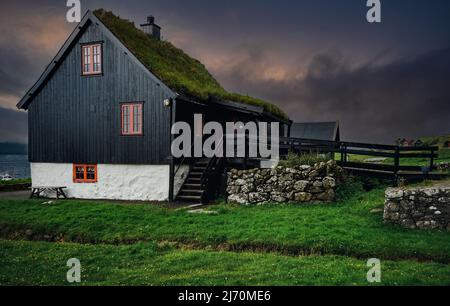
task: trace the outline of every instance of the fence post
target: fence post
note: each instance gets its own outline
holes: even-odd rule
[[[434,152],[435,152],[433,148],[431,150],[430,166],[430,172],[433,171],[434,165]]]
[[[398,146],[396,146],[395,151],[394,171],[394,177],[397,184],[399,168],[400,164],[400,150]]]

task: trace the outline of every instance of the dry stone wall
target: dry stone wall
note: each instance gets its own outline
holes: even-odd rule
[[[228,201],[232,203],[245,204],[281,203],[288,202],[329,202],[335,200],[335,188],[342,178],[343,170],[333,161],[317,163],[313,166],[306,165],[296,166],[291,168],[279,166],[273,169],[262,169],[240,170],[233,169],[228,175],[228,183],[227,187]]]
[[[450,231],[450,186],[434,186],[436,187],[422,188],[388,188],[386,191],[386,198],[384,212],[384,221],[399,225],[407,228],[416,229],[445,229]]]

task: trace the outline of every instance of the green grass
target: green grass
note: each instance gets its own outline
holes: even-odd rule
[[[111,12],[100,9],[93,12],[133,53],[142,63],[168,86],[179,93],[198,98],[205,101],[212,97],[260,106],[264,107],[265,110],[282,118],[289,118],[282,110],[275,105],[259,99],[234,93],[228,93],[214,78],[208,71],[204,65],[197,60],[192,58],[169,42],[165,41],[160,41],[149,36],[135,27],[134,23],[127,21],[116,16]]]
[[[408,230],[384,224],[382,220],[382,213],[370,213],[373,208],[382,208],[384,200],[383,190],[375,190],[370,192],[360,193],[336,204],[308,205],[279,205],[255,207],[248,207],[221,205],[210,207],[218,213],[216,215],[190,214],[183,210],[171,210],[163,207],[148,205],[117,204],[85,201],[58,201],[56,205],[40,205],[42,201],[32,200],[0,200],[0,224],[2,237],[10,237],[15,232],[23,232],[30,228],[36,234],[50,233],[62,237],[64,241],[119,243],[128,243],[138,241],[171,241],[203,247],[237,250],[275,251],[288,254],[324,254],[345,255],[357,257],[377,257],[383,259],[415,258],[433,260],[446,263],[450,262],[450,236],[448,232]]]
[[[303,165],[308,165],[312,166],[319,162],[326,162],[330,160],[330,158],[317,154],[312,153],[310,154],[297,154],[292,152],[288,152],[286,159],[281,160],[279,164],[279,166],[288,167],[293,167]]]
[[[9,181],[0,181],[0,185],[10,185],[23,184],[27,184],[27,183],[31,184],[31,180],[30,178],[27,178],[23,179],[16,179]]]
[[[430,158],[400,158],[400,165],[405,166],[430,166]],[[438,153],[438,158],[434,160],[435,164],[439,163],[450,162],[450,149],[440,149]],[[353,162],[363,162],[368,159],[375,157],[373,156],[360,155],[348,154],[348,161]],[[394,158],[388,158],[382,163],[389,165],[394,165]],[[335,156],[335,160],[340,160],[340,155],[338,152]]]
[[[14,241],[0,240],[0,285],[69,285],[66,280],[67,267],[66,263],[69,258],[79,258],[81,265],[81,285],[256,285],[369,285],[366,279],[367,270],[366,261],[342,256],[316,256],[290,257],[273,254],[238,253],[201,250],[183,250],[159,246],[154,243],[140,243],[129,246],[64,244],[56,243]],[[450,265],[434,263],[420,263],[412,261],[392,261],[386,260],[381,262],[382,276],[380,285],[450,285]]]
[[[445,135],[441,136],[438,136],[424,137],[419,140],[423,141],[424,145],[431,146],[438,146],[442,148],[445,144],[445,143],[450,141],[450,135]]]

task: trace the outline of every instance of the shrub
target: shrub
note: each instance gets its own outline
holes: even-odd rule
[[[325,156],[327,155],[313,153],[307,154],[297,154],[290,152],[289,152],[286,159],[284,160],[280,161],[279,165],[281,166],[288,167],[292,167],[302,165],[311,165],[311,166],[318,162],[326,162],[330,159]]]

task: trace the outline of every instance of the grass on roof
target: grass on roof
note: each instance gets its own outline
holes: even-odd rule
[[[283,118],[287,119],[288,117],[280,108],[268,102],[255,98],[234,93],[228,93],[215,79],[201,62],[189,56],[181,50],[172,45],[170,42],[157,40],[147,35],[136,27],[134,23],[130,22],[102,9],[94,10],[94,15],[102,21],[106,27],[110,29],[121,41],[146,67],[169,87],[179,93],[195,97],[204,101],[211,97],[259,106],[263,106],[266,111]]]

